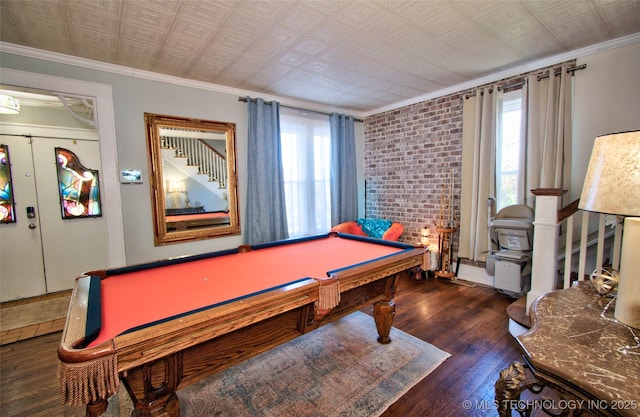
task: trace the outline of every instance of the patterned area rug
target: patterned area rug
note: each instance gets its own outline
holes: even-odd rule
[[[357,312],[257,356],[178,392],[182,417],[243,416],[311,417],[348,416],[378,416],[400,397],[448,358],[450,354],[392,327],[390,344],[382,345],[377,342],[377,332],[373,318],[361,312]],[[132,405],[122,386],[118,394],[109,400],[108,417],[130,416]]]

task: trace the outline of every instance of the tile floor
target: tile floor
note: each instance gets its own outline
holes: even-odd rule
[[[55,320],[31,325],[6,331],[0,328],[0,345],[3,345],[31,338],[63,330],[65,322],[65,318],[60,318]],[[0,303],[0,309],[35,303],[57,297],[70,297],[72,291],[64,291],[30,298]]]

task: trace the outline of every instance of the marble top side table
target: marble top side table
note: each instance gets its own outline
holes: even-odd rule
[[[524,353],[523,358],[525,363],[514,362],[510,367],[502,371],[496,385],[496,404],[501,416],[510,416],[512,409],[521,409],[520,415],[528,415],[537,408],[545,409],[552,405],[556,415],[579,415],[580,411],[599,416],[640,416],[640,349],[629,350],[624,347],[637,345],[632,333],[625,325],[613,320],[614,302],[607,306],[612,298],[599,296],[589,281],[583,281],[574,287],[545,294],[536,300],[530,310],[532,325],[530,331],[516,338]],[[526,390],[539,394],[545,386],[557,393],[560,400],[521,401],[520,394]],[[533,377],[528,379],[524,368],[529,368]],[[635,335],[640,334],[640,330],[635,330]]]

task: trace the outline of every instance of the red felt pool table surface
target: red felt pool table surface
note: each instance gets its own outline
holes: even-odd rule
[[[401,248],[362,241],[335,237],[328,237],[221,256],[112,276],[102,280],[102,329],[90,346],[95,346],[129,329],[249,295],[307,278],[325,278],[330,271],[372,260],[402,251]]]

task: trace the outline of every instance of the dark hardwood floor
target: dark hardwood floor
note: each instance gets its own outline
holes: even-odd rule
[[[471,287],[434,279],[415,281],[408,278],[401,280],[396,297],[396,312],[394,326],[451,353],[450,357],[438,368],[410,390],[384,413],[383,417],[474,416],[498,416],[493,406],[494,384],[501,370],[520,357],[521,353],[516,342],[508,332],[506,308],[514,300],[484,286]],[[61,334],[60,332],[2,346],[0,353],[0,417],[84,416],[84,408],[61,405],[56,378],[57,361],[56,350]],[[371,314],[371,308],[365,308],[364,312]]]

